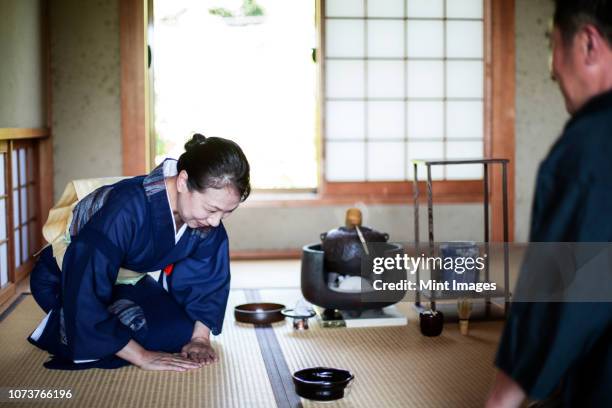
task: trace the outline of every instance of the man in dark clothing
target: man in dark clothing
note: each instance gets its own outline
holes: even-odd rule
[[[572,115],[563,132],[539,168],[532,212],[530,242],[612,242],[612,0],[556,0],[553,34],[553,74],[563,94],[567,111]],[[501,339],[495,363],[499,369],[486,407],[518,407],[527,396],[540,400],[548,398],[556,389],[561,391],[563,404],[569,406],[612,406],[612,302],[514,302]],[[579,275],[577,279],[589,279]]]

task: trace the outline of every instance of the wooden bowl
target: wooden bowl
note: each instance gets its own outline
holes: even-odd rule
[[[274,303],[248,303],[234,307],[234,314],[236,321],[244,323],[257,324],[270,324],[284,320],[285,316],[282,314],[282,310],[285,309],[285,305]]]

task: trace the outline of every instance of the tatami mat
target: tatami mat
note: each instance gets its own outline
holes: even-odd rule
[[[397,306],[410,317],[408,326],[368,328],[321,328],[311,320],[310,330],[294,331],[289,323],[274,328],[290,372],[306,367],[325,366],[347,369],[354,373],[355,379],[348,396],[339,402],[327,406],[349,407],[483,407],[494,372],[493,360],[502,326],[502,322],[471,322],[469,336],[461,336],[456,323],[447,323],[440,337],[428,338],[421,335],[418,326],[418,321],[411,304],[402,303]],[[260,290],[261,299],[292,305],[301,297],[300,290]],[[301,400],[305,407],[317,405],[307,400]]]
[[[219,363],[190,372],[159,372],[145,371],[132,366],[114,370],[57,371],[45,369],[42,365],[48,355],[27,342],[26,338],[44,315],[31,296],[27,296],[0,324],[0,388],[71,389],[74,397],[70,400],[63,400],[59,405],[57,400],[30,402],[0,402],[0,406],[15,407],[31,406],[40,407],[68,406],[94,408],[99,407],[175,407],[179,408],[212,407],[275,407],[274,397],[266,372],[255,332],[251,326],[236,324],[233,317],[233,305],[245,303],[244,292],[232,291],[226,317],[223,334],[215,339],[215,346],[220,356]]]
[[[326,366],[348,369],[356,375],[348,397],[325,406],[351,407],[478,407],[483,405],[494,372],[492,363],[502,326],[501,322],[473,322],[469,336],[462,336],[454,323],[446,324],[442,336],[435,338],[426,338],[420,334],[417,319],[410,304],[402,303],[397,306],[410,317],[408,326],[369,328],[321,328],[312,320],[308,331],[294,331],[289,321],[256,331],[252,326],[234,323],[233,306],[246,301],[245,291],[235,290],[231,293],[223,334],[214,340],[220,356],[220,363],[195,371],[180,373],[143,371],[133,366],[116,370],[54,371],[41,367],[47,355],[26,342],[25,338],[38,323],[43,315],[31,296],[27,296],[0,324],[0,388],[71,389],[73,394],[72,400],[32,402],[0,402],[0,406],[15,407],[31,406],[42,407],[74,406],[85,407],[276,407],[278,401],[293,401],[290,373],[305,367]],[[276,289],[257,290],[256,296],[263,301],[278,302],[292,308],[301,297],[299,289]],[[301,399],[303,406],[312,407],[320,404]]]

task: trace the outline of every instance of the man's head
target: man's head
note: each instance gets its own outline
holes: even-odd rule
[[[553,46],[553,76],[558,83],[565,100],[566,109],[572,115],[594,96],[612,89],[612,0],[555,0],[554,31],[552,36]]]

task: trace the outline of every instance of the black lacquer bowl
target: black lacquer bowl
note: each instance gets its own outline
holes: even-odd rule
[[[346,370],[324,367],[315,367],[297,371],[293,375],[293,380],[295,387],[296,393],[300,396],[307,399],[319,401],[331,401],[343,398],[348,391],[354,378],[353,374]]]
[[[273,303],[248,303],[234,307],[234,314],[235,318],[238,322],[256,324],[270,324],[284,320],[285,316],[281,313],[285,306],[281,304]]]

